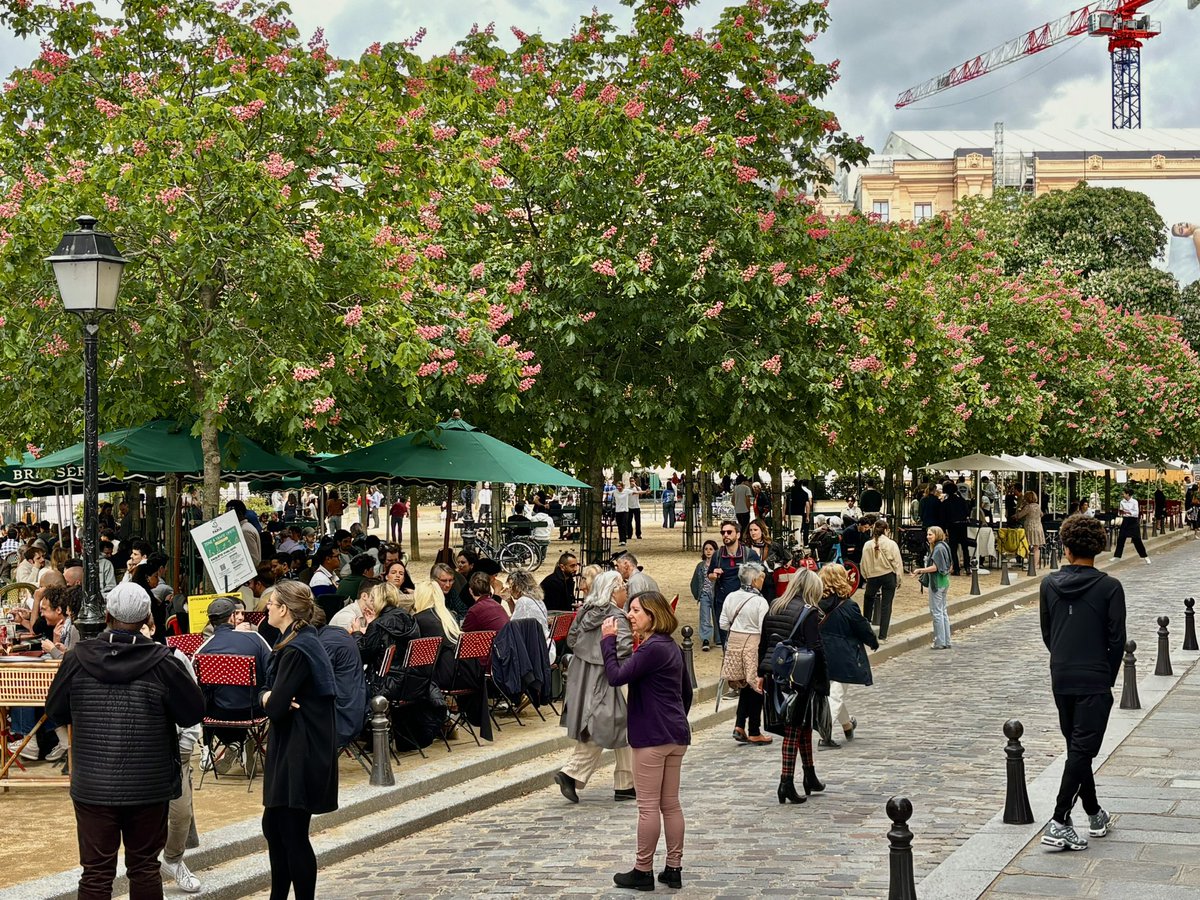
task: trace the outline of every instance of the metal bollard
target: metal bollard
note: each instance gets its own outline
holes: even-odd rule
[[[1001,586],[1008,586],[1013,584],[1008,565],[1007,556],[1002,554],[1001,557],[1001,577],[1000,582]]]
[[[1030,549],[1027,559],[1028,564],[1027,567],[1027,576],[1034,577],[1037,575],[1033,549]]]
[[[972,557],[970,561],[971,585],[970,590],[970,596],[977,596],[981,595],[981,591],[979,581],[979,562],[977,557]]]
[[[1148,533],[1147,522],[1144,517],[1141,522],[1141,532],[1142,540],[1144,541],[1149,537]]]
[[[1200,645],[1198,645],[1194,618],[1194,609],[1195,599],[1189,597],[1184,600],[1185,612],[1185,634],[1182,649],[1185,651],[1195,651],[1200,650]]]
[[[1003,727],[1003,732],[1008,739],[1005,749],[1007,760],[1007,789],[1003,820],[1004,824],[1032,824],[1034,820],[1026,784],[1026,776],[1024,760],[1024,749],[1020,741],[1024,730],[1020,720],[1013,719],[1006,722]]]
[[[1140,699],[1138,695],[1135,652],[1138,646],[1135,641],[1129,640],[1126,644],[1123,660],[1124,667],[1123,686],[1120,704],[1120,709],[1141,709]]]
[[[391,766],[390,745],[390,723],[388,715],[390,704],[386,697],[376,696],[370,701],[373,758],[369,781],[370,786],[393,786],[395,781]]]
[[[1049,549],[1049,569],[1055,571],[1059,569],[1059,562],[1058,544],[1052,544]]]
[[[698,685],[694,669],[694,646],[693,637],[694,631],[690,625],[685,625],[682,629],[682,652],[685,665],[690,680],[691,688],[696,689]]]
[[[886,803],[886,811],[893,826],[887,834],[890,848],[889,859],[890,878],[888,900],[917,900],[911,844],[913,840],[913,835],[907,824],[912,814],[912,803],[905,797],[893,797]]]
[[[1169,634],[1167,626],[1169,625],[1169,616],[1161,616],[1156,620],[1159,626],[1158,635],[1158,653],[1154,675],[1171,676],[1173,672],[1169,656]]]

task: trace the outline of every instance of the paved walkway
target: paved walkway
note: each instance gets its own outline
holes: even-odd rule
[[[794,895],[879,898],[887,895],[886,799],[899,793],[912,799],[917,883],[1003,808],[1005,786],[1002,724],[1014,716],[1024,722],[1027,766],[1031,774],[1043,771],[1062,752],[1035,605],[955,635],[952,652],[916,651],[876,666],[874,687],[857,689],[849,698],[860,724],[859,737],[841,749],[818,752],[817,766],[829,789],[802,806],[777,805],[778,743],[762,748],[734,744],[723,727],[698,734],[684,764],[683,800],[689,824],[684,866],[685,886],[715,897]],[[628,896],[611,888],[611,874],[632,866],[636,811],[633,804],[613,804],[609,770],[601,770],[578,806],[567,805],[554,787],[445,824],[322,870],[319,892],[322,897],[496,897],[516,894]],[[1157,556],[1152,567],[1129,561],[1115,570],[1127,589],[1130,634],[1142,648],[1153,648],[1157,615],[1182,616],[1182,598],[1193,592],[1195,547],[1189,543]],[[1130,828],[1128,807],[1112,804],[1126,818],[1125,835],[1144,833],[1146,827]],[[1142,652],[1142,672],[1152,670],[1152,653]],[[1159,726],[1152,718],[1144,731],[1153,735]]]

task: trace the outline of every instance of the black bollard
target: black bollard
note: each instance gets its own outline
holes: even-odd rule
[[[1000,582],[1001,586],[1008,586],[1013,584],[1009,570],[1007,556],[1001,554],[1001,577]]]
[[[1154,675],[1169,676],[1173,675],[1169,654],[1169,634],[1167,626],[1169,625],[1169,617],[1161,616],[1156,620],[1159,626],[1158,635],[1158,653]]]
[[[1034,554],[1031,548],[1028,554],[1027,560],[1028,560],[1027,570],[1026,574],[1030,577],[1034,577],[1037,575]]]
[[[691,687],[696,690],[698,684],[694,669],[694,646],[693,637],[694,631],[690,625],[685,625],[682,629],[682,652],[685,665],[690,681]]]
[[[391,766],[390,745],[390,724],[388,714],[390,703],[386,697],[376,696],[369,702],[372,713],[371,720],[373,761],[369,779],[370,786],[393,786],[395,781]]]
[[[1032,824],[1034,820],[1027,789],[1024,759],[1024,749],[1020,741],[1023,734],[1023,724],[1018,720],[1013,719],[1006,722],[1003,727],[1003,732],[1008,739],[1005,749],[1007,760],[1007,789],[1003,820],[1004,824]]]
[[[1123,689],[1120,704],[1120,709],[1142,709],[1138,693],[1136,670],[1136,659],[1134,654],[1137,648],[1136,641],[1129,640],[1126,644],[1123,660],[1124,672]]]
[[[1194,619],[1194,610],[1195,598],[1187,598],[1183,601],[1185,608],[1185,634],[1182,649],[1185,651],[1195,651],[1200,650],[1200,645],[1198,645]]]
[[[887,835],[890,848],[889,859],[890,879],[888,900],[917,900],[911,844],[913,840],[913,835],[907,824],[912,814],[912,803],[905,797],[893,797],[886,803],[886,811],[893,825]]]
[[[1147,523],[1144,517],[1141,522],[1141,535],[1143,541],[1147,540],[1148,536],[1148,532]]]
[[[1049,570],[1059,570],[1059,562],[1058,546],[1057,543],[1051,545],[1049,549]]]
[[[979,562],[977,557],[972,557],[970,561],[971,585],[970,590],[970,596],[977,596],[981,595],[981,591],[979,581]]]

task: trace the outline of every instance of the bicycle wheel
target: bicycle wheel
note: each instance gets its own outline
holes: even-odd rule
[[[534,551],[526,544],[520,541],[514,541],[502,547],[497,561],[505,572],[510,572],[521,570],[528,571],[532,569],[536,558]]]

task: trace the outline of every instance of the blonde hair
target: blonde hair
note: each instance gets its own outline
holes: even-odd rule
[[[771,605],[770,614],[780,614],[792,601],[798,594],[802,599],[805,606],[815,607],[823,595],[823,583],[816,573],[809,569],[803,567],[790,580],[784,594]]]
[[[847,570],[841,564],[831,563],[823,566],[819,573],[820,580],[827,591],[835,593],[838,597],[849,597],[852,592]]]
[[[400,607],[402,603],[402,595],[396,587],[387,582],[374,586],[370,592],[369,599],[372,607],[376,613],[381,613],[387,607]]]
[[[445,596],[439,584],[434,581],[425,581],[416,585],[413,610],[414,614],[432,609],[441,623],[446,638],[452,641],[457,640],[461,633],[461,628],[446,606]]]
[[[292,631],[287,638],[275,645],[276,652],[292,640],[298,630],[313,623],[316,607],[314,597],[309,586],[300,581],[288,580],[275,586],[272,597],[275,603],[281,605],[287,609],[292,619]]]
[[[926,530],[927,535],[933,535],[935,542],[941,542],[946,540],[947,536],[944,530],[938,526],[929,526]]]
[[[580,590],[585,597],[591,590],[597,576],[605,570],[598,565],[593,564],[583,568],[580,574],[579,579]]]

